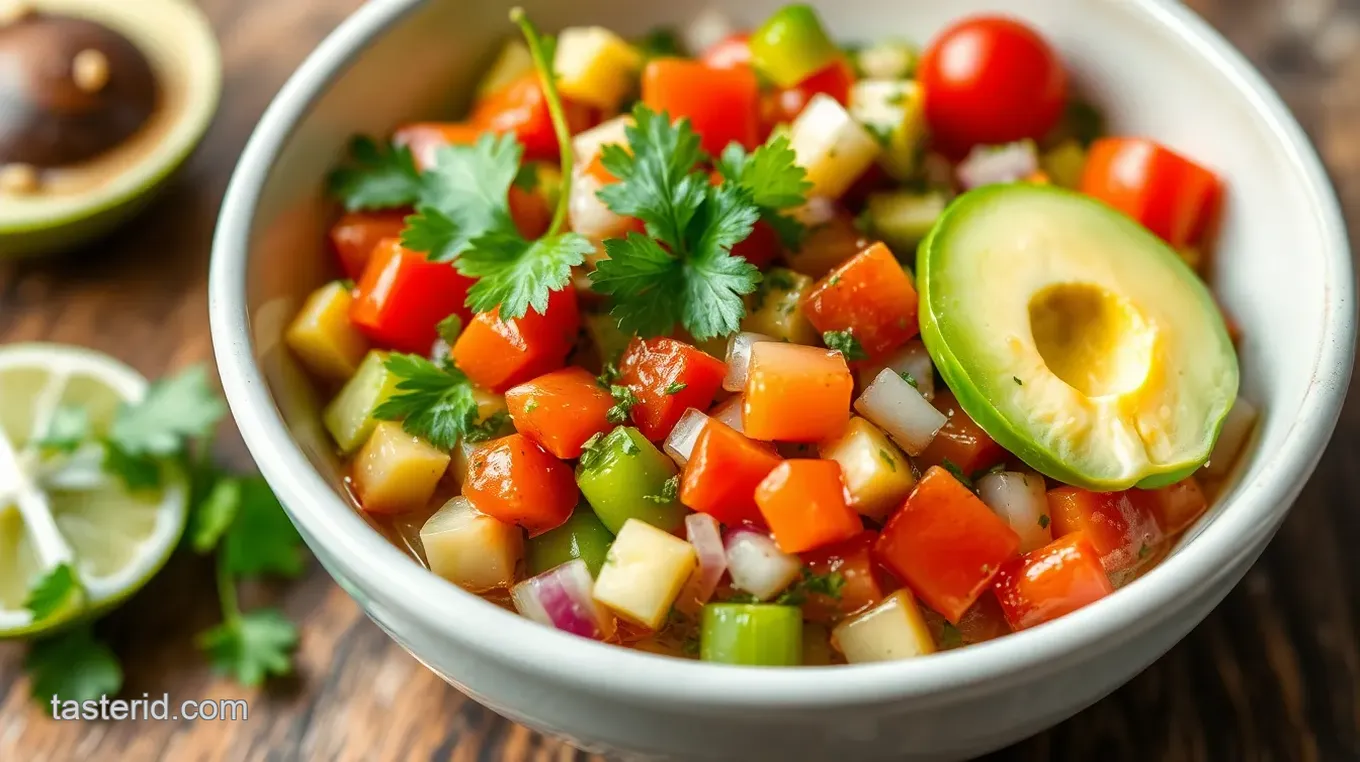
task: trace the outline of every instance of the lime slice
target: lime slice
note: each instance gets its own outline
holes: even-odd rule
[[[142,587],[167,561],[183,532],[187,514],[188,486],[182,470],[167,465],[161,489],[132,491],[102,469],[103,449],[98,444],[88,443],[67,454],[39,446],[60,408],[83,408],[95,436],[106,433],[120,404],[140,400],[147,391],[147,382],[138,372],[103,354],[69,346],[46,344],[20,344],[0,348],[0,638],[37,634],[55,628],[79,616],[107,609]],[[81,590],[52,614],[38,622],[23,605],[34,584],[62,564],[70,566]]]

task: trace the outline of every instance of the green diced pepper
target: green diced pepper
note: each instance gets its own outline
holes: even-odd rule
[[[593,576],[597,574],[604,563],[610,546],[614,540],[613,535],[601,522],[588,506],[579,506],[566,523],[541,535],[528,539],[526,543],[526,562],[529,575],[537,575],[574,559],[583,559]]]
[[[750,36],[749,45],[754,66],[777,85],[785,88],[792,87],[829,65],[841,55],[840,49],[831,41],[815,11],[806,4],[790,4],[778,10]]]
[[[581,458],[576,473],[578,486],[600,520],[612,532],[617,533],[628,519],[635,518],[671,533],[681,526],[687,511],[678,498],[678,471],[673,461],[633,427],[619,427],[590,446]]]
[[[384,367],[389,354],[374,349],[368,353],[355,373],[323,412],[323,423],[343,453],[350,454],[359,448],[368,438],[377,424],[373,414],[377,407],[394,394],[399,380]]]
[[[704,661],[753,666],[798,666],[802,664],[803,654],[802,640],[803,630],[802,612],[799,607],[771,604],[723,604],[707,604],[703,609],[700,640],[700,658]]]

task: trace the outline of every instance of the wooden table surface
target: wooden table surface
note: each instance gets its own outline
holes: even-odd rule
[[[151,585],[99,626],[125,661],[127,697],[169,692],[173,699],[249,698],[249,722],[59,723],[30,698],[19,645],[0,644],[0,760],[409,760],[565,760],[584,755],[508,722],[449,688],[391,642],[316,565],[305,580],[282,589],[249,591],[252,598],[275,601],[303,625],[297,677],[254,692],[213,677],[190,644],[191,635],[215,622],[211,569],[196,558],[178,558]],[[995,755],[995,760],[1360,760],[1360,552],[1360,516],[1351,507],[1360,496],[1360,403],[1347,405],[1331,447],[1278,536],[1246,579],[1214,613],[1180,645],[1124,688],[1060,726]],[[41,339],[84,344],[117,355],[149,375],[210,357],[205,294],[210,235],[228,175],[259,114],[296,63],[360,0],[200,0],[219,31],[227,74],[221,110],[203,148],[151,212],[108,241],[57,261],[0,267],[0,343]],[[1360,0],[1191,0],[1194,5],[1261,67],[1293,108],[1326,160],[1354,230],[1360,222]],[[222,459],[248,469],[249,460],[234,433],[219,444]]]

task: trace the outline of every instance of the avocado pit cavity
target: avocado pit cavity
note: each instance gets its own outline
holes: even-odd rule
[[[1128,393],[1142,386],[1148,375],[1152,359],[1153,331],[1141,314],[1128,300],[1099,286],[1085,283],[1063,283],[1050,286],[1036,293],[1029,302],[1030,323],[1036,349],[1053,374],[1088,398]]]

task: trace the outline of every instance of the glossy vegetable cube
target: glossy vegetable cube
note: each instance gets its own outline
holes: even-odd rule
[[[949,390],[943,389],[936,394],[933,405],[948,418],[928,447],[914,459],[921,468],[950,464],[968,477],[1003,461],[1007,452],[969,417]]]
[[[1172,536],[1185,530],[1199,518],[1207,509],[1208,501],[1197,480],[1192,476],[1162,488],[1150,490],[1130,489],[1130,499],[1143,504],[1166,536]]]
[[[595,580],[594,599],[614,611],[621,618],[654,630],[659,629],[664,622],[674,601],[696,565],[695,551],[689,543],[647,523],[633,519],[627,521],[618,533],[606,561]]]
[[[531,439],[517,433],[486,443],[471,455],[463,493],[478,510],[506,522],[524,527],[533,537],[562,525],[570,517],[578,499],[578,493],[570,466],[555,458]]]
[[[478,512],[465,497],[452,498],[426,521],[420,531],[420,538],[431,572],[473,593],[481,593],[500,588],[507,588],[514,584],[516,569],[523,552],[523,533],[520,528]]]
[[[866,530],[845,541],[819,549],[802,557],[808,569],[817,576],[839,575],[841,582],[838,597],[819,592],[810,593],[803,608],[806,618],[812,621],[833,622],[857,613],[880,602],[891,588],[887,586],[879,570],[873,551],[878,536],[877,532]]]
[[[668,532],[676,531],[683,523],[686,512],[678,497],[678,470],[674,463],[636,429],[631,427],[617,427],[583,455],[576,471],[576,482],[600,521],[612,532],[618,532],[629,519],[640,520]]]
[[[723,362],[686,343],[672,339],[662,337],[650,339],[633,339],[620,361],[618,384],[628,387],[638,400],[630,412],[633,421],[647,438],[656,441],[663,440],[687,408],[706,409],[721,385],[727,369]]]
[[[405,227],[404,220],[410,210],[393,210],[389,211],[365,211],[347,212],[330,228],[329,237],[346,278],[357,281],[361,277],[376,246],[384,239],[399,238]]]
[[[465,305],[466,294],[473,280],[458,273],[450,263],[429,261],[422,253],[403,248],[396,239],[386,239],[377,246],[357,286],[350,312],[352,322],[376,344],[403,352],[425,355],[438,337],[436,325],[451,314],[457,314],[466,322],[472,315]]]
[[[609,392],[600,386],[595,377],[580,367],[573,366],[548,373],[507,390],[505,398],[511,418],[518,431],[538,443],[555,456],[565,460],[579,458],[584,443],[592,436],[606,432],[614,426],[605,417],[615,402]]]
[[[352,453],[367,441],[377,423],[372,412],[395,393],[398,379],[385,368],[388,353],[375,350],[367,354],[357,370],[323,412],[323,423],[343,454]]]
[[[1054,536],[1060,537],[1079,531],[1083,532],[1097,552],[1106,571],[1112,573],[1137,567],[1149,561],[1165,536],[1145,503],[1132,499],[1131,492],[1095,492],[1068,485],[1049,490],[1047,495]]]
[[[549,160],[558,157],[558,145],[546,99],[537,72],[527,71],[503,87],[476,100],[470,122],[497,133],[513,133],[523,146],[525,158],[529,160]],[[563,110],[570,131],[574,134],[589,126],[591,119],[590,108],[563,96]]]
[[[384,420],[377,424],[368,440],[355,456],[352,468],[352,479],[354,490],[364,511],[375,514],[399,514],[423,508],[429,501],[449,464],[450,456],[422,439],[404,431],[399,423]]]
[[[780,549],[787,553],[802,553],[849,539],[863,530],[862,519],[848,506],[848,495],[841,478],[841,469],[837,462],[828,460],[797,459],[785,461],[774,468],[756,488],[755,500]]]
[[[861,80],[852,86],[849,97],[849,113],[881,141],[884,150],[878,162],[889,175],[900,180],[909,179],[916,170],[919,144],[924,131],[923,98],[921,86],[914,81],[904,78],[895,80]]]
[[[907,498],[916,482],[911,465],[907,458],[887,437],[882,431],[863,418],[852,417],[841,436],[822,442],[819,446],[819,455],[840,465],[845,486],[850,496],[849,506],[861,515],[881,522]]]
[[[791,4],[784,6],[769,16],[763,24],[751,33],[748,43],[752,64],[780,87],[793,86],[841,56],[841,52],[825,31],[815,10],[806,4]]]
[[[531,308],[520,318],[502,321],[497,311],[477,314],[467,325],[450,352],[455,363],[476,385],[495,391],[501,391],[563,366],[580,328],[580,316],[574,289],[569,288],[551,293],[546,313],[540,314]]]
[[[579,505],[567,522],[558,527],[526,541],[526,567],[530,575],[538,575],[569,561],[579,559],[585,563],[592,576],[597,575],[604,563],[614,536],[588,507]]]
[[[533,71],[534,65],[532,57],[525,42],[517,38],[506,41],[493,63],[485,71],[477,86],[475,93],[478,98],[487,97],[501,90],[524,75]]]
[[[569,27],[558,33],[553,68],[558,78],[557,87],[564,97],[608,111],[615,111],[631,89],[637,72],[642,64],[642,56],[635,48],[610,30],[599,26]]]
[[[818,343],[820,337],[799,307],[813,284],[813,278],[784,268],[775,267],[768,270],[753,297],[751,306],[741,324],[742,330],[767,335],[776,339],[798,344],[812,345]]]
[[[841,623],[832,631],[832,643],[851,664],[898,660],[929,654],[936,650],[930,631],[915,598],[910,591],[904,588],[893,593],[871,609]]]
[[[318,289],[311,294],[284,334],[285,341],[289,348],[312,374],[329,381],[344,381],[353,376],[368,350],[368,340],[355,329],[349,318],[349,310],[353,300],[348,288],[340,282],[332,282]]]
[[[797,163],[806,170],[807,180],[813,184],[809,195],[839,199],[883,152],[879,142],[832,97],[825,94],[818,94],[812,98],[790,127],[790,144],[796,155]]]
[[[672,119],[687,118],[700,138],[702,148],[711,155],[718,156],[729,143],[735,141],[747,149],[754,149],[759,141],[759,86],[754,72],[748,68],[716,69],[697,61],[672,58],[650,60],[643,70],[641,81],[641,101],[656,112],[669,114]]]
[[[617,363],[634,337],[618,328],[618,320],[607,313],[590,313],[582,316],[588,336],[593,344],[601,363]]]
[[[867,201],[867,210],[870,229],[886,244],[896,251],[913,251],[930,231],[948,204],[948,199],[942,192],[935,190],[920,192],[905,190],[894,190],[870,194]]]
[[[968,489],[942,468],[934,467],[925,473],[901,509],[890,518],[883,530],[875,549],[879,560],[930,607],[955,624],[988,586],[1001,564],[1017,554],[1020,537]]]
[[[848,424],[850,403],[854,382],[844,357],[838,352],[820,348],[781,343],[760,343],[752,347],[743,411],[743,428],[747,435],[755,439],[797,442],[815,442],[839,436]]]
[[[930,444],[949,419],[923,397],[915,386],[893,370],[884,368],[863,391],[854,404],[855,410],[883,430],[910,455],[920,455]]]
[[[868,386],[885,369],[890,369],[914,386],[923,398],[932,402],[935,395],[934,364],[920,338],[913,340],[878,360],[862,363],[857,368],[858,379],[861,386]]]
[[[853,257],[818,281],[803,303],[802,310],[819,332],[843,331],[850,332],[871,357],[880,357],[916,337],[920,331],[917,317],[918,295],[907,273],[884,244],[875,243]]]
[[[764,523],[754,498],[756,487],[783,460],[766,446],[753,441],[719,421],[710,419],[701,430],[683,474],[680,495],[682,503],[696,511],[710,515],[725,525],[732,526],[745,522]]]
[[[1113,593],[1113,587],[1102,566],[1099,552],[1084,532],[1075,532],[1061,537],[1049,545],[1003,564],[994,583],[994,591],[1007,621],[1014,630],[1026,629],[1057,618]]]
[[[1218,206],[1222,191],[1221,181],[1214,173],[1183,156],[1151,140],[1139,138],[1102,138],[1091,145],[1081,179],[1080,190],[1129,215],[1175,248],[1197,243],[1209,226]]]
[[[700,657],[702,661],[751,666],[797,666],[803,663],[803,623],[799,609],[792,606],[759,603],[748,604],[716,603],[706,605],[703,610],[700,634]]]

